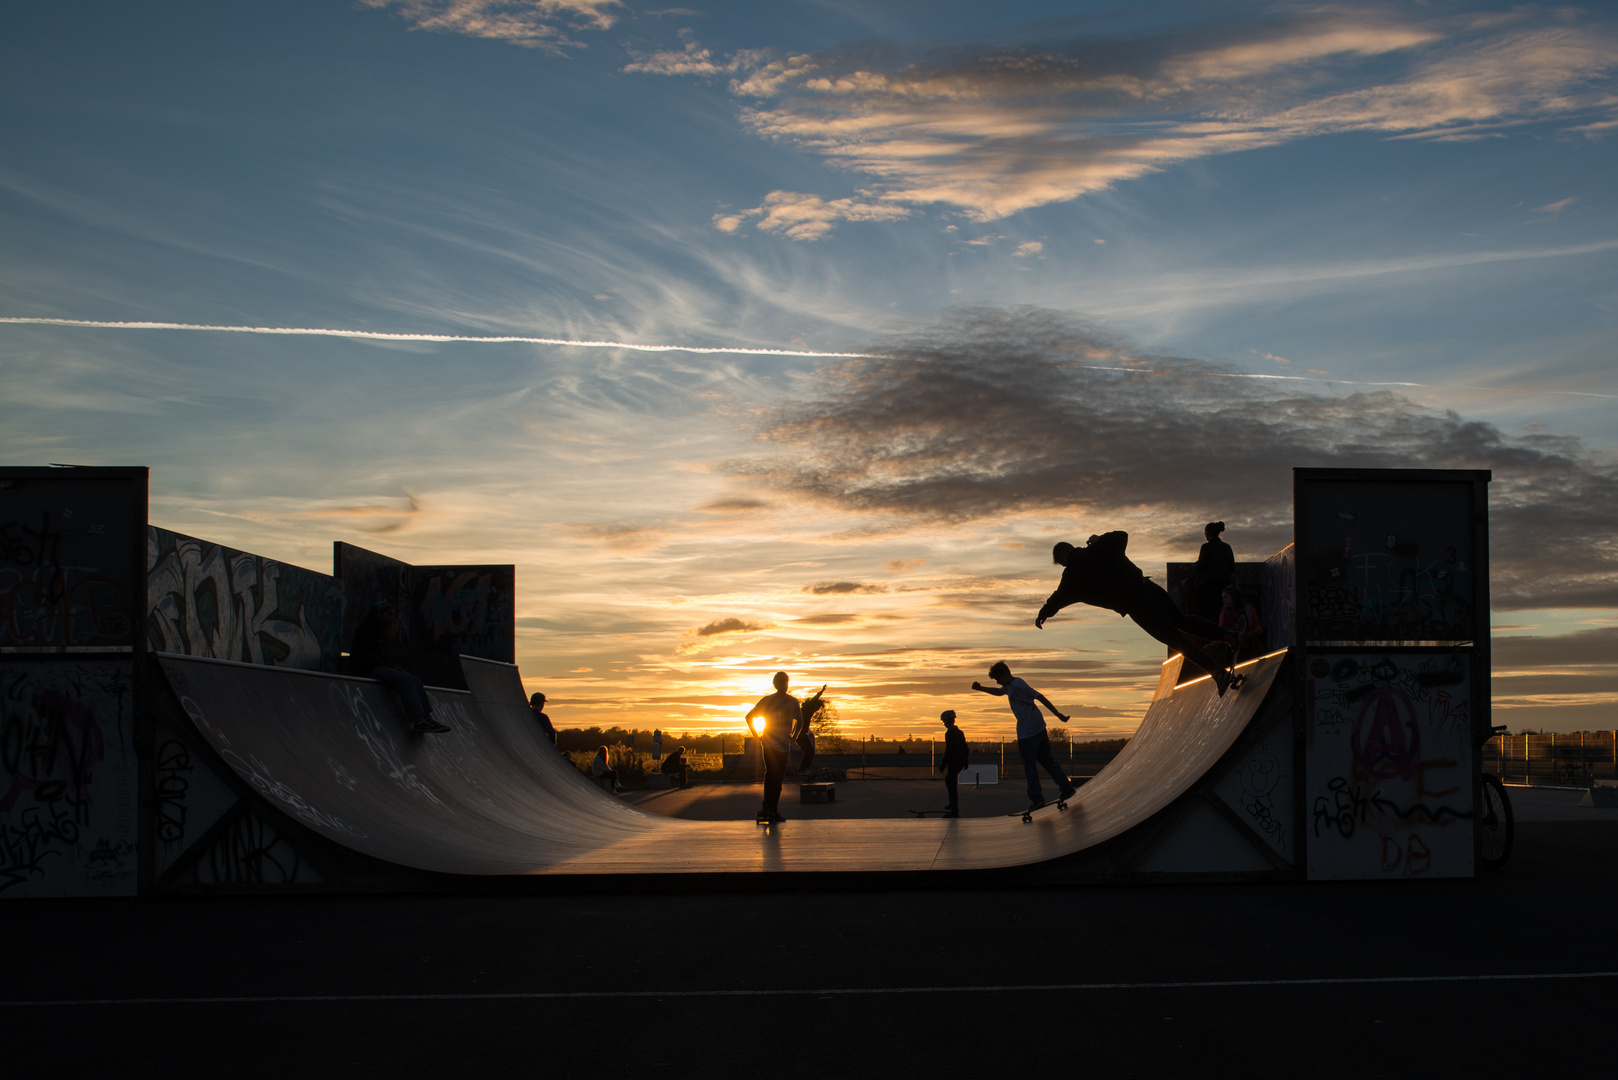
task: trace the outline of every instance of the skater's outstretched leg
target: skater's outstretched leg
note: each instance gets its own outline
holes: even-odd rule
[[[1182,654],[1185,660],[1213,677],[1219,693],[1222,697],[1230,682],[1230,671],[1207,653],[1181,628],[1182,622],[1203,623],[1212,630],[1212,638],[1222,637],[1222,633],[1216,625],[1181,615],[1166,592],[1148,580],[1139,600],[1130,610],[1129,617],[1152,637]]]

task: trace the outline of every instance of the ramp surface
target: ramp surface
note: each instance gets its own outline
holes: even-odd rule
[[[1285,654],[1277,653],[1242,665],[1247,684],[1220,699],[1206,677],[1175,687],[1179,657],[1166,663],[1155,697],[1138,731],[1115,760],[1081,789],[1066,811],[1041,814],[1031,825],[1014,818],[789,821],[765,831],[750,821],[690,822],[646,813],[603,792],[556,752],[534,725],[516,666],[462,657],[469,691],[429,689],[437,717],[453,728],[447,735],[421,736],[407,732],[393,698],[374,680],[165,654],[158,658],[177,703],[225,763],[280,810],[335,842],[383,861],[428,871],[467,875],[928,871],[985,869],[1041,862],[1082,851],[1146,821],[1196,784],[1234,744],[1268,697]]]

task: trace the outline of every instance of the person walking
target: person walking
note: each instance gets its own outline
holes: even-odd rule
[[[761,741],[765,765],[763,801],[756,817],[759,822],[771,823],[785,820],[779,811],[779,799],[788,762],[791,734],[801,719],[801,709],[799,701],[788,693],[789,676],[783,670],[772,677],[775,692],[761,699],[745,717],[750,732]],[[764,718],[764,727],[762,733],[753,726],[755,718]]]
[[[957,716],[954,710],[946,710],[939,717],[945,728],[945,748],[943,757],[937,768],[943,773],[948,797],[943,818],[959,818],[958,795],[958,775],[967,766],[969,754],[968,747],[964,734],[956,725]]]
[[[1039,629],[1060,610],[1077,602],[1110,609],[1128,617],[1155,639],[1182,654],[1185,660],[1211,675],[1221,697],[1232,683],[1232,672],[1207,653],[1192,636],[1206,640],[1227,640],[1227,635],[1213,621],[1181,613],[1165,590],[1147,577],[1125,554],[1128,533],[1117,531],[1090,537],[1083,549],[1062,541],[1053,547],[1053,562],[1064,567],[1061,582],[1039,611],[1034,624]]]
[[[1068,777],[1055,763],[1045,722],[1038,705],[1042,704],[1062,723],[1067,723],[1071,717],[1062,713],[1047,698],[1021,679],[1014,676],[1005,661],[999,661],[988,672],[1000,687],[987,687],[975,681],[971,684],[973,690],[996,696],[1006,696],[1017,723],[1017,742],[1024,769],[1031,811],[1046,805],[1038,773],[1042,766],[1058,786],[1058,801],[1065,801],[1077,791]]]

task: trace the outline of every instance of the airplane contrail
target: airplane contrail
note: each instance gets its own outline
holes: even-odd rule
[[[863,358],[869,355],[863,353],[735,347],[652,344],[510,335],[494,336],[409,333],[322,328],[267,327],[214,325],[145,321],[104,321],[30,317],[0,317],[0,323],[114,329],[203,331],[261,335],[316,336],[389,341],[445,343],[519,343],[584,348],[604,348],[651,352],[683,352],[705,354],[736,354],[792,357]]]
[[[280,336],[317,336],[386,341],[445,343],[519,343],[584,348],[607,348],[646,352],[673,352],[818,358],[881,358],[868,353],[713,346],[650,344],[513,335],[494,336],[433,334],[318,328],[236,326],[147,321],[106,321],[35,317],[0,317],[0,324],[40,325],[108,329],[204,331]],[[1431,384],[1399,381],[1366,381],[1260,373],[1202,371],[1191,373],[1206,377],[1323,383],[1327,384],[1424,388]],[[1610,398],[1616,396],[1586,391],[1541,391],[1480,387],[1463,388],[1499,392],[1522,392]],[[1156,373],[1156,369],[1099,365],[1082,365],[1094,369],[1136,374]]]

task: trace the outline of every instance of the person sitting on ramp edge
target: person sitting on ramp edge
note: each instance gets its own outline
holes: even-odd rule
[[[749,730],[761,741],[765,763],[764,798],[756,820],[767,823],[784,821],[778,806],[789,755],[791,733],[802,717],[799,701],[788,693],[789,677],[784,671],[775,673],[773,680],[776,692],[761,699],[745,717]],[[754,728],[753,720],[761,715],[766,722],[762,733]]]
[[[939,716],[945,728],[945,748],[943,758],[937,766],[943,774],[948,796],[948,802],[942,816],[946,818],[959,818],[958,795],[958,775],[967,766],[969,754],[965,735],[956,725],[956,714],[954,710],[946,710]]]
[[[373,678],[382,683],[398,697],[413,731],[421,733],[438,733],[450,731],[449,727],[433,719],[431,702],[427,697],[422,679],[388,662],[388,643],[398,638],[395,608],[384,599],[373,604],[354,632],[349,651],[351,674]]]
[[[688,760],[686,756],[686,749],[685,745],[681,745],[661,762],[660,770],[663,774],[672,777],[680,789],[689,788],[691,785],[688,779]]]
[[[974,680],[972,690],[1007,698],[1017,722],[1018,749],[1023,763],[1031,811],[1046,805],[1037,771],[1043,766],[1058,786],[1058,802],[1064,802],[1077,791],[1069,778],[1054,762],[1045,721],[1036,702],[1042,704],[1065,725],[1071,717],[1062,713],[1043,695],[1021,679],[1014,677],[1004,660],[990,667],[989,676],[1000,684],[1000,688],[986,687]]]
[[[1110,609],[1130,618],[1156,640],[1181,653],[1186,660],[1211,675],[1221,697],[1232,683],[1232,672],[1205,652],[1190,636],[1210,640],[1226,640],[1227,636],[1213,621],[1181,613],[1165,589],[1148,578],[1125,554],[1128,533],[1116,530],[1100,536],[1091,536],[1083,549],[1062,541],[1053,547],[1053,562],[1065,568],[1058,586],[1039,611],[1034,624],[1039,629],[1061,609],[1077,602]]]

